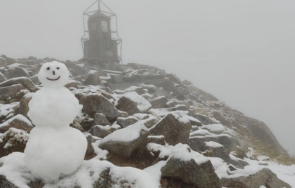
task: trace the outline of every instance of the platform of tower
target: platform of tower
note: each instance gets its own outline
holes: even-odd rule
[[[118,63],[122,62],[122,54],[121,56],[122,48],[122,39],[118,35],[117,21],[117,17],[115,13],[107,6],[100,0],[97,0],[83,13],[84,35],[81,40],[84,53],[84,58],[87,59],[94,64],[113,63]]]

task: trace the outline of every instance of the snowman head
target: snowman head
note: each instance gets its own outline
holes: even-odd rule
[[[63,87],[64,85],[68,83],[69,77],[69,72],[66,66],[62,63],[55,61],[52,62],[44,63],[41,68],[38,74],[38,78],[40,82],[45,86],[43,87],[58,88]]]

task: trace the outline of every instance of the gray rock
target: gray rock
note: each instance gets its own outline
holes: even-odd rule
[[[204,115],[195,113],[190,111],[188,115],[193,117],[197,119],[204,125],[212,124],[217,123],[215,122],[208,117]]]
[[[20,84],[22,85],[27,89],[32,92],[34,92],[38,90],[38,89],[34,84],[29,78],[21,77],[20,78],[16,78],[10,79],[4,82],[0,83],[0,87],[12,86],[12,85],[16,84]]]
[[[66,65],[68,69],[70,69],[74,71],[76,75],[84,75],[86,74],[86,70],[84,68],[69,60],[68,59],[65,63],[65,65]]]
[[[7,80],[5,76],[0,72],[0,83],[1,83]]]
[[[33,127],[33,126],[28,119],[23,116],[19,114],[11,118],[5,122],[4,122],[0,128],[0,133],[3,133],[7,131],[11,128],[13,128],[20,129],[25,131],[30,132]]]
[[[146,128],[143,124],[139,122],[139,123],[132,125],[122,129],[120,129],[114,132],[102,139],[100,144],[99,147],[108,151],[112,154],[119,156],[123,158],[129,158],[136,149],[145,147],[147,143],[148,130]],[[130,135],[136,135],[138,136],[134,136],[130,138]]]
[[[20,102],[19,106],[18,111],[17,113],[22,115],[29,119],[29,116],[28,118],[27,114],[29,110],[29,106],[28,105],[32,97],[31,98],[30,94],[26,94],[20,101]]]
[[[166,107],[166,102],[167,104],[168,100],[165,96],[161,96],[159,97],[158,97],[149,101],[152,105],[153,108],[162,108]]]
[[[184,183],[182,187],[186,187],[188,185],[193,185],[194,187],[207,188],[221,188],[221,185],[220,180],[216,174],[214,169],[210,161],[205,162],[201,164],[197,164],[195,160],[194,159],[188,160],[182,160],[173,156],[171,157],[170,157],[166,164],[166,165],[161,168],[162,176],[162,178],[170,178],[180,180]],[[186,151],[189,152],[191,151]]]
[[[158,135],[160,136],[148,136],[148,141],[146,142],[150,143],[154,143],[162,145],[165,145],[165,137],[162,135]]]
[[[247,177],[243,177],[224,179],[226,178],[221,179],[222,186],[225,187],[232,187],[251,188],[260,188],[262,185],[268,188],[280,188],[284,187],[286,188],[290,188],[292,187],[288,184],[279,179],[278,178],[273,172],[266,168],[265,168],[253,175]]]
[[[88,73],[84,82],[85,85],[97,85],[101,83],[100,77],[99,77],[100,75],[98,71],[93,71],[89,73]]]
[[[122,75],[111,75],[111,79],[112,83],[120,83],[124,82],[123,77]]]
[[[83,112],[91,116],[92,118],[97,113],[101,113],[105,115],[107,119],[111,122],[115,121],[120,115],[120,114],[118,111],[109,100],[107,100],[104,96],[96,94],[92,94],[94,95],[88,95],[81,98],[80,102],[83,106],[82,112]]]
[[[120,117],[117,119],[117,123],[123,128],[124,128],[137,122],[138,120],[137,118],[133,117],[128,117],[126,118]]]
[[[96,113],[94,116],[94,121],[95,125],[110,125],[110,123],[107,119],[105,115],[101,113]]]
[[[29,77],[29,74],[27,70],[23,68],[19,67],[17,67],[15,68],[10,70],[10,78],[23,77]]]
[[[106,137],[108,135],[113,132],[111,128],[112,127],[106,126],[96,125],[92,127],[89,131],[90,134],[97,137],[102,138]]]
[[[165,137],[166,142],[171,145],[175,145],[179,143],[187,143],[189,136],[190,131],[192,127],[192,126],[189,121],[187,122],[183,122],[179,120],[177,120],[183,116],[175,113],[171,114],[166,115],[163,119],[150,129],[150,134],[153,135],[164,135]]]
[[[0,67],[6,67],[7,65],[6,59],[5,59],[2,57],[0,57]]]
[[[118,129],[113,128],[109,126],[95,125],[89,130],[89,132],[90,134],[97,137],[102,138],[106,137],[108,135],[117,130]]]
[[[1,55],[1,57],[5,59],[8,65],[10,65],[16,63],[16,60],[12,58],[8,57],[5,55]]]
[[[3,103],[9,103],[13,102],[20,101],[21,98],[25,95],[27,91],[25,87],[24,86],[20,84],[18,84],[14,85],[5,87],[1,87],[0,90],[0,101],[3,101]]]
[[[120,98],[116,107],[118,109],[122,111],[124,111],[128,113],[130,115],[132,115],[136,113],[140,113],[140,111],[137,107],[137,103],[136,103],[128,98],[123,96],[123,97]]]

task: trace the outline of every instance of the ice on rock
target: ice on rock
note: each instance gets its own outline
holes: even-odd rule
[[[83,133],[69,126],[77,115],[81,112],[82,106],[71,92],[67,88],[63,87],[69,80],[69,72],[67,68],[64,64],[55,61],[43,64],[38,74],[38,78],[44,87],[35,93],[34,93],[30,102],[28,116],[36,127],[31,132],[30,138],[25,149],[25,162],[27,166],[36,177],[48,181],[56,181],[60,176],[70,174],[76,171],[83,161],[87,146],[87,141]]]

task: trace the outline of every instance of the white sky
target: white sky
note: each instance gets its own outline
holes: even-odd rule
[[[119,33],[123,41],[123,54],[124,62],[134,62],[156,66],[169,72],[174,73],[182,79],[187,79],[191,81],[198,87],[212,94],[232,107],[237,109],[245,114],[263,121],[269,126],[284,147],[295,153],[294,139],[295,93],[295,1],[251,0],[244,1],[228,0],[213,0],[209,1],[189,0],[105,0],[104,2],[118,15],[119,27]],[[82,57],[82,51],[80,39],[83,34],[82,23],[82,13],[94,0],[52,0],[48,1],[42,0],[0,0],[0,54],[5,54],[12,57],[26,57],[32,55],[39,58],[52,57],[64,60],[68,59],[77,60]]]

